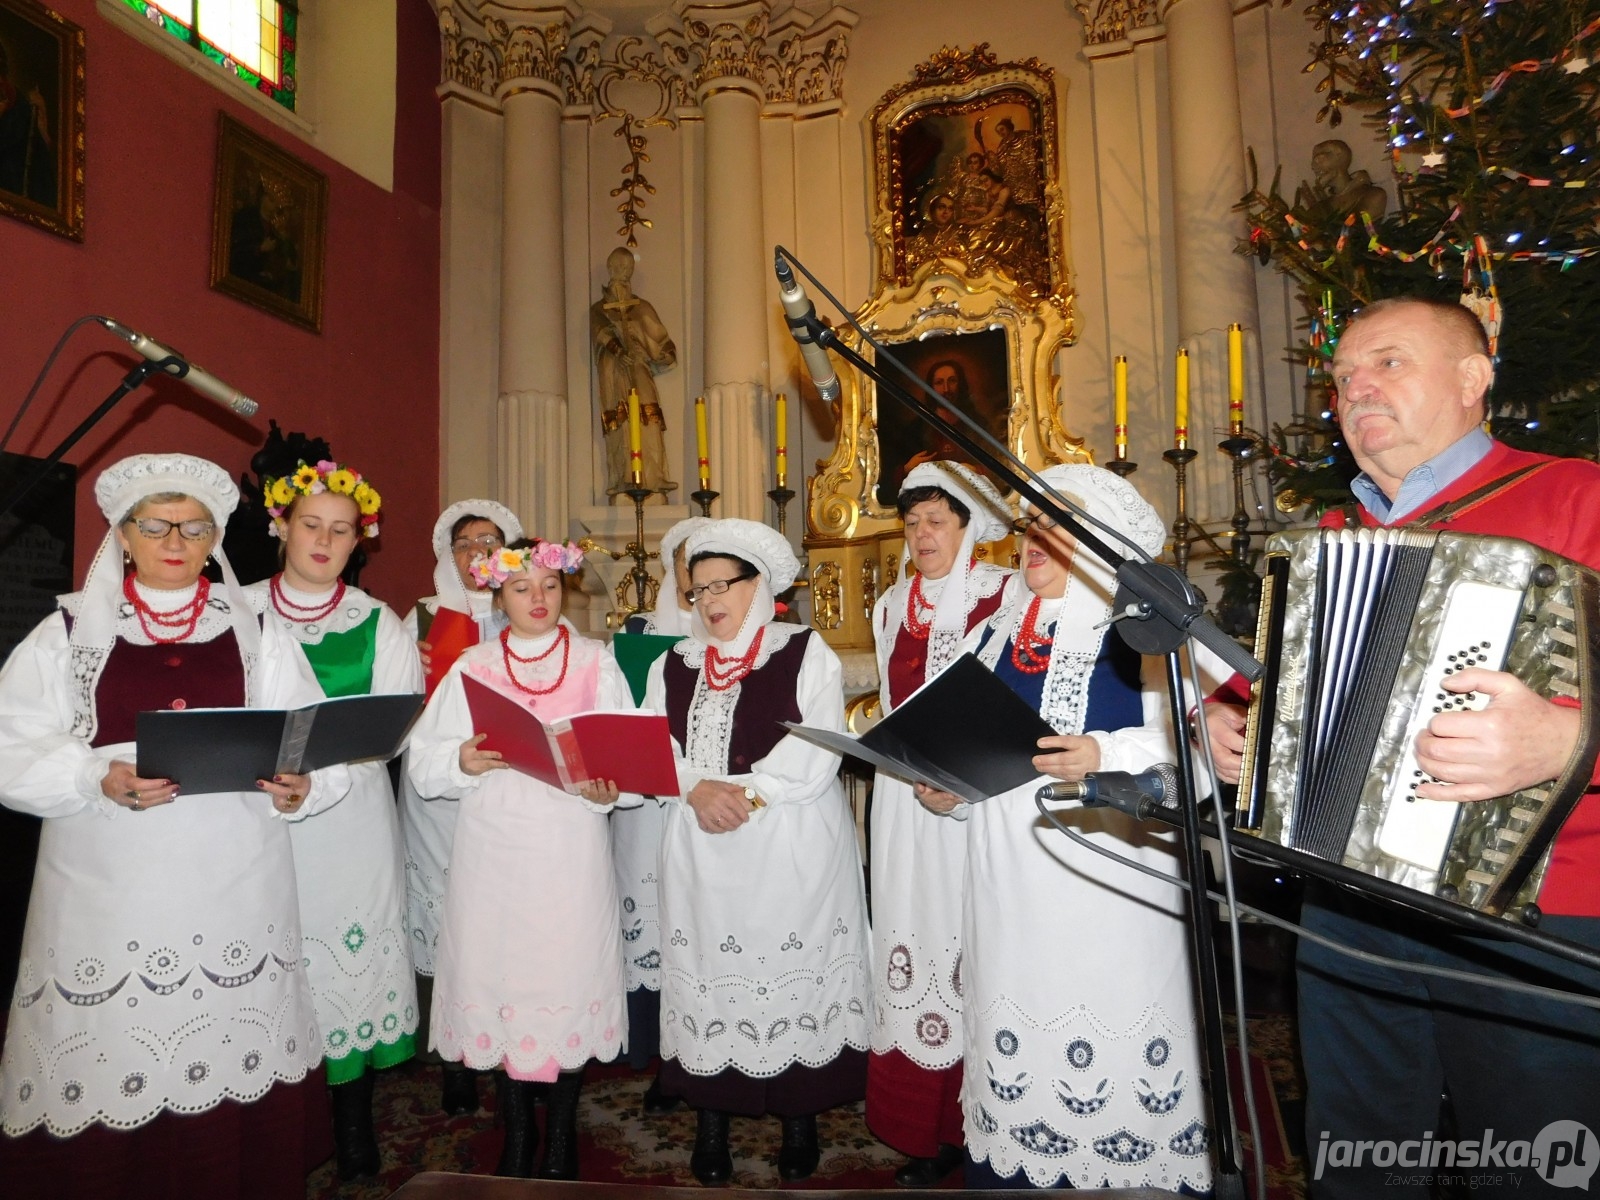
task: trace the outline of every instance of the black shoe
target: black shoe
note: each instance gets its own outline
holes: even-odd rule
[[[447,1062],[442,1065],[442,1078],[440,1108],[446,1114],[453,1117],[477,1112],[480,1108],[477,1084],[477,1072],[460,1064]]]
[[[935,1157],[911,1157],[895,1174],[894,1181],[897,1186],[909,1188],[931,1188],[936,1186],[963,1163],[963,1151],[958,1147],[942,1143]]]
[[[498,1176],[516,1178],[531,1178],[538,1150],[538,1133],[531,1084],[507,1078],[500,1074],[497,1081],[501,1115],[505,1129],[505,1139],[500,1159],[493,1173]]]
[[[813,1174],[820,1160],[820,1152],[817,1139],[817,1127],[815,1114],[799,1117],[786,1117],[782,1119],[782,1142],[778,1158],[778,1169],[781,1178],[786,1181],[796,1181],[808,1178]]]
[[[707,1187],[725,1184],[731,1179],[732,1163],[729,1147],[729,1116],[725,1111],[702,1109],[698,1111],[695,1147],[690,1160],[691,1171],[699,1182]]]
[[[580,1068],[573,1071],[563,1071],[550,1086],[547,1111],[545,1160],[537,1173],[537,1178],[576,1181],[579,1177],[577,1117],[579,1098],[584,1071]]]
[[[381,1156],[374,1132],[372,1112],[373,1075],[370,1069],[354,1080],[330,1086],[333,1115],[333,1129],[336,1147],[336,1169],[341,1182],[373,1180],[381,1170]]]
[[[643,1097],[642,1106],[643,1113],[655,1115],[669,1113],[677,1110],[683,1102],[680,1097],[667,1096],[661,1091],[659,1075],[652,1080]]]

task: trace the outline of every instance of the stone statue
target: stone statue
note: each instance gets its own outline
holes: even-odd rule
[[[665,423],[653,377],[676,364],[676,347],[651,303],[632,294],[631,283],[635,263],[632,251],[619,246],[607,258],[609,281],[590,310],[592,347],[595,356],[603,433],[607,452],[608,494],[614,497],[630,486],[627,395],[635,389],[640,399],[644,488],[664,493],[679,486],[668,479],[664,443]]]
[[[1350,146],[1342,139],[1331,139],[1317,143],[1312,152],[1315,195],[1341,213],[1364,212],[1374,221],[1380,220],[1386,211],[1387,195],[1383,188],[1373,183],[1369,174],[1363,170],[1352,170],[1353,155]]]

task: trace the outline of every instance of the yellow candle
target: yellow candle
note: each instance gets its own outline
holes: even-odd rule
[[[1176,359],[1175,392],[1175,447],[1180,450],[1188,449],[1189,381],[1189,357],[1186,348],[1178,348]]]
[[[1243,431],[1244,419],[1244,375],[1243,352],[1243,329],[1240,323],[1229,324],[1228,331],[1229,412],[1231,433],[1238,434]]]
[[[642,485],[642,434],[640,401],[636,390],[630,389],[628,400],[628,428],[631,481],[636,486]]]
[[[1127,456],[1128,442],[1127,377],[1127,356],[1117,355],[1114,361],[1114,440],[1117,460],[1125,460]]]
[[[786,415],[787,403],[785,394],[780,393],[776,396],[775,417],[776,447],[776,487],[781,488],[786,487],[787,471],[787,436]]]
[[[702,395],[695,400],[695,421],[699,477],[701,490],[709,491],[710,477],[706,401]]]

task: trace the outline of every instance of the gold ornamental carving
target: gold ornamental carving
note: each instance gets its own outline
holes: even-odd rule
[[[813,570],[811,584],[813,604],[813,625],[820,630],[829,631],[837,629],[843,621],[841,575],[838,563],[830,560],[822,562]]]
[[[1095,45],[1125,40],[1130,32],[1137,29],[1156,27],[1161,24],[1164,7],[1158,0],[1075,0],[1074,7],[1084,23],[1086,44]]]
[[[849,49],[849,35],[858,18],[852,11],[836,6],[814,17],[793,6],[774,19],[768,0],[752,0],[734,6],[692,5],[652,23],[652,31],[672,65],[689,81],[694,92],[715,86],[719,80],[745,80],[766,104],[792,104],[809,107],[836,104],[842,100],[843,77]]]

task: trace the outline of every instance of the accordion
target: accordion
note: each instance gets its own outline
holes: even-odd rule
[[[1537,921],[1536,898],[1556,832],[1587,789],[1600,745],[1600,717],[1593,702],[1600,651],[1600,574],[1519,540],[1422,529],[1366,528],[1279,533],[1268,540],[1256,650],[1267,669],[1254,688],[1247,723],[1236,827],[1276,843],[1495,915]],[[1582,724],[1579,745],[1558,779],[1491,801],[1461,803],[1418,798],[1416,788],[1431,779],[1416,762],[1415,740],[1436,713],[1483,707],[1488,697],[1450,692],[1441,685],[1449,675],[1473,665],[1509,672],[1544,698],[1578,701]]]

